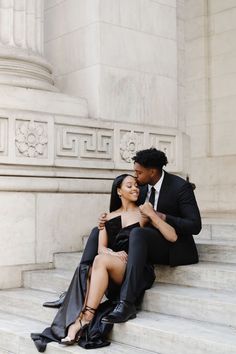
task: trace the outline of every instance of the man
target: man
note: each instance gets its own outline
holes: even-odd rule
[[[137,300],[136,296],[138,285],[142,278],[145,264],[147,260],[151,263],[156,264],[166,264],[172,266],[192,264],[198,262],[198,256],[196,246],[192,235],[200,233],[201,227],[201,219],[200,215],[191,184],[178,176],[165,172],[163,168],[167,163],[166,155],[161,151],[153,148],[139,151],[133,158],[134,162],[134,168],[137,180],[140,186],[140,211],[149,218],[151,222],[150,226],[142,228],[137,227],[131,231],[129,245],[129,252],[125,279],[122,285],[120,295],[120,301],[113,311],[101,320],[107,323],[117,323],[124,322],[136,316],[136,309],[135,304]],[[92,262],[97,253],[98,233],[98,229],[94,228],[87,243],[81,262]],[[164,220],[175,229],[178,239],[173,242],[167,241],[162,235],[158,229],[158,221],[161,217]],[[103,227],[107,218],[103,217],[99,227]]]
[[[173,266],[192,264],[198,262],[198,256],[196,246],[192,235],[200,233],[201,227],[201,219],[191,183],[177,176],[166,172],[162,169],[167,163],[166,155],[161,151],[152,148],[140,151],[133,157],[134,163],[134,168],[137,180],[140,186],[140,209],[142,213],[148,217],[152,223],[152,227],[134,228],[131,232],[129,242],[129,251],[126,274],[120,293],[120,302],[112,312],[102,320],[105,322],[114,323],[124,322],[131,318],[133,318],[136,312],[135,306],[137,287],[142,278],[144,266],[146,260],[154,264],[165,264]],[[160,217],[175,229],[178,239],[174,242],[167,241],[162,235],[158,229],[158,220]]]

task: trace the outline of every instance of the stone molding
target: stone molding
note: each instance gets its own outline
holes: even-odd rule
[[[181,173],[183,169],[182,154],[182,133],[175,129],[105,121],[79,118],[74,118],[66,116],[53,115],[19,111],[10,113],[5,110],[4,115],[0,113],[0,163],[8,165],[15,165],[21,175],[19,166],[36,166],[41,168],[40,176],[44,167],[63,168],[66,176],[70,176],[70,171],[80,171],[84,169],[91,170],[103,170],[107,169],[118,170],[133,170],[132,157],[135,153],[135,151],[153,146],[166,152],[169,161],[168,170],[177,173]],[[37,170],[33,171],[37,176]]]
[[[76,193],[85,194],[89,193],[98,194],[110,194],[112,182],[115,175],[113,176],[106,176],[106,179],[86,178],[47,178],[33,177],[5,176],[0,176],[0,191],[13,192],[22,192],[45,193]]]

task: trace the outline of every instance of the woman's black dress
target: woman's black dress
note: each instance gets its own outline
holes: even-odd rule
[[[80,263],[75,272],[69,287],[63,304],[57,313],[50,327],[46,328],[41,334],[36,333],[32,333],[31,336],[39,352],[45,352],[47,343],[53,341],[60,342],[62,338],[66,337],[68,327],[75,322],[83,307],[88,283],[88,276],[91,264]],[[106,338],[113,326],[112,324],[101,323],[101,319],[113,310],[119,300],[119,293],[121,285],[117,285],[110,281],[106,294],[108,300],[100,304],[92,321],[89,326],[80,339],[78,344],[86,349],[102,347],[111,344]],[[121,215],[107,221],[105,225],[108,236],[108,247],[117,252],[123,250],[128,253],[129,245],[129,234],[134,227],[140,227],[139,222],[122,228],[121,219]],[[153,265],[146,264],[142,283],[137,296],[138,300],[137,306],[141,301],[145,290],[151,287],[155,278]]]

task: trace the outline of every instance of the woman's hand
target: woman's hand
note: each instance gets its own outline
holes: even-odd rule
[[[128,254],[124,251],[120,251],[118,252],[114,252],[111,254],[117,257],[123,262],[126,264],[128,259]]]
[[[104,213],[100,215],[98,222],[98,228],[99,230],[103,230],[105,226],[105,224],[107,220],[107,213]]]
[[[155,212],[151,203],[149,202],[145,202],[144,204],[139,206],[139,207],[142,217],[146,217],[151,218]]]

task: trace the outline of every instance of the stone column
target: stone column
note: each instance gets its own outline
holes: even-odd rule
[[[0,0],[0,84],[4,84],[14,86],[54,91],[56,90],[53,84],[51,65],[43,58],[43,34],[44,12],[44,0]]]

